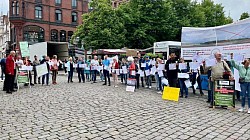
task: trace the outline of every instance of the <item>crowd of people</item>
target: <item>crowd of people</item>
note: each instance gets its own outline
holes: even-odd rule
[[[51,60],[49,56],[43,56],[41,60],[38,60],[37,56],[33,56],[35,61],[31,62],[28,57],[21,59],[20,55],[16,56],[14,51],[11,51],[9,56],[7,58],[0,61],[2,70],[5,74],[4,86],[3,90],[9,93],[15,92],[17,87],[16,77],[17,71],[22,65],[33,66],[34,75],[33,82],[31,72],[29,74],[30,85],[40,84],[42,80],[42,85],[49,85],[50,73],[52,73],[52,84],[57,84],[57,75],[59,66],[62,66],[67,74],[67,82],[72,84],[73,80],[74,71],[77,72],[79,83],[91,82],[93,84],[97,83],[97,74],[104,85],[111,86],[111,77],[112,79],[112,86],[118,87],[118,76],[122,84],[127,84],[128,79],[136,79],[136,89],[143,88],[152,88],[152,79],[156,82],[155,88],[158,94],[162,94],[164,86],[168,85],[171,87],[180,87],[180,98],[188,98],[189,94],[188,88],[191,87],[193,94],[196,94],[196,88],[199,87],[199,92],[200,96],[204,96],[201,83],[201,75],[207,73],[209,86],[208,89],[208,98],[207,102],[210,103],[210,107],[213,107],[214,103],[214,86],[216,80],[223,79],[234,80],[234,73],[233,75],[234,68],[238,70],[240,79],[239,79],[241,90],[240,92],[236,92],[237,100],[242,101],[241,107],[239,111],[242,112],[245,110],[245,101],[248,97],[248,113],[250,113],[250,78],[249,59],[245,59],[241,65],[233,60],[223,60],[222,54],[218,52],[214,54],[214,56],[216,63],[212,66],[206,66],[206,62],[202,61],[198,67],[194,69],[188,65],[182,69],[180,65],[186,64],[183,58],[177,59],[175,53],[171,53],[167,61],[160,58],[151,58],[147,56],[142,57],[139,53],[137,57],[130,57],[118,59],[118,57],[109,58],[106,54],[102,60],[95,55],[92,60],[91,56],[86,60],[83,58],[74,59],[71,57],[67,60],[62,61],[58,60],[55,54]],[[48,73],[41,77],[37,77],[36,66],[45,63],[47,64]],[[178,77],[179,73],[188,74],[188,77]],[[190,80],[191,85],[187,86],[186,80]],[[3,72],[0,78],[3,80]],[[231,54],[231,58],[233,58],[233,54]],[[162,82],[167,80],[169,82]],[[196,62],[198,60],[192,60]]]

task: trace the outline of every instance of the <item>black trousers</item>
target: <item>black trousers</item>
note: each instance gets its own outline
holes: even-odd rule
[[[136,82],[137,80],[136,88],[139,89],[140,85],[139,84],[140,78],[140,74],[136,74]]]
[[[103,71],[105,82],[104,84],[107,84],[107,79],[108,77],[109,86],[110,84],[110,75],[109,71],[104,69]]]
[[[177,87],[177,78],[173,78],[169,77],[168,80],[170,88],[171,87]]]
[[[13,85],[14,87],[14,75],[12,75],[6,74],[5,83],[5,88],[7,92],[13,91],[14,89]]]
[[[78,70],[77,70],[79,82],[83,81],[84,83],[85,81],[85,79],[84,70],[80,70],[82,69]]]
[[[194,79],[192,82],[193,95],[194,94],[195,94],[194,84],[196,83],[196,80],[199,88],[200,94],[203,94],[201,83],[200,75],[196,78],[198,79]]]

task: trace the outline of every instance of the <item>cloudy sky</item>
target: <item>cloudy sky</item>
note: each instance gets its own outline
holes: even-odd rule
[[[224,9],[227,17],[228,16],[230,12],[230,16],[235,20],[233,21],[237,21],[240,17],[241,13],[245,12],[249,12],[250,14],[250,0],[214,0],[215,3],[222,3],[223,7],[224,5]],[[2,12],[7,13],[8,9],[8,1],[10,0],[0,0],[0,11],[4,11]],[[201,0],[197,0],[198,2],[203,1]]]

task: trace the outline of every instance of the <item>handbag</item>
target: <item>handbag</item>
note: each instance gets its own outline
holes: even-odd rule
[[[246,72],[245,77],[242,78],[239,78],[239,83],[241,84],[245,82],[245,78],[247,76],[247,72],[248,72],[246,68]]]

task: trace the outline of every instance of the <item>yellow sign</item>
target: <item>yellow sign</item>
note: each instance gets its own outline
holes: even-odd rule
[[[170,100],[178,102],[179,98],[179,96],[180,88],[176,88],[164,86],[164,91],[163,92],[162,99],[166,100]]]

